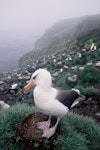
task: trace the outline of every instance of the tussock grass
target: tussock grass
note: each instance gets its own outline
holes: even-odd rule
[[[16,105],[9,108],[9,109],[1,111],[0,114],[0,150],[22,150],[22,148],[18,146],[18,144],[14,142],[13,138],[15,129],[15,126],[22,117],[27,113],[35,111],[35,108],[33,107],[31,107],[25,104],[20,104],[20,103]]]
[[[71,113],[67,113],[69,114],[63,118],[61,123],[62,127],[62,133],[60,139],[61,139],[59,143],[60,143],[60,146],[57,146],[57,149],[60,150],[99,150],[100,148],[100,126],[98,124],[97,125],[93,119],[86,117],[80,116],[76,114],[74,114],[70,112]]]
[[[99,150],[100,148],[100,126],[94,122],[95,121],[87,117],[80,116],[76,114],[69,112],[61,121],[61,133],[57,138],[55,141],[55,146],[54,150]],[[15,126],[22,117],[26,114],[30,112],[36,112],[37,110],[33,107],[31,107],[25,104],[18,104],[14,106],[13,106],[6,110],[1,111],[0,114],[0,150],[23,150],[23,147],[19,146],[18,143],[13,140],[14,133],[15,129]]]

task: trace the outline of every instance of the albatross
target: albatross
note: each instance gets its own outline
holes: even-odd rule
[[[37,128],[43,130],[43,134],[42,137],[50,138],[55,132],[57,128],[59,122],[63,116],[67,114],[71,106],[75,100],[79,97],[80,93],[80,91],[75,89],[69,90],[59,90],[55,88],[53,88],[52,83],[52,78],[50,72],[45,69],[38,69],[32,74],[31,78],[26,86],[24,86],[23,91],[24,92],[26,92],[35,85],[35,87],[33,91],[35,105],[39,110],[42,113],[49,116],[48,120],[47,121],[39,122],[37,124]],[[57,120],[54,126],[52,127],[50,127],[51,119],[52,116],[56,116]]]

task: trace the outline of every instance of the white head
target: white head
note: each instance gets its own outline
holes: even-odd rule
[[[48,88],[46,89],[51,88],[52,82],[51,74],[49,73],[50,72],[45,69],[39,69],[33,73],[31,79],[27,85],[23,88],[24,93],[25,92],[35,85],[40,87],[43,88]]]
[[[32,80],[34,80],[32,81],[36,84],[34,85],[43,86],[41,87],[46,86],[44,87],[48,86],[49,87],[50,86],[51,88],[52,82],[51,76],[50,72],[45,69],[39,69],[33,73],[31,79]]]

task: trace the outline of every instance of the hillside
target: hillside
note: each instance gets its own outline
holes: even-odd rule
[[[99,15],[95,16],[91,16],[75,19],[69,19],[69,25],[67,21],[68,31],[66,28],[66,21],[61,22],[57,24],[52,28],[45,33],[42,38],[37,41],[35,50],[28,53],[21,58],[19,62],[19,66],[18,70],[14,70],[11,72],[0,74],[0,119],[1,117],[0,126],[0,148],[7,150],[10,148],[13,150],[19,150],[26,149],[30,150],[35,149],[47,149],[60,150],[64,149],[87,150],[100,150],[100,141],[99,143],[100,135],[100,76],[100,27],[99,23],[100,17]],[[53,82],[53,86],[59,89],[64,89],[69,90],[73,88],[79,89],[84,99],[76,105],[70,109],[70,111],[61,121],[55,135],[48,140],[46,139],[40,138],[41,132],[37,130],[36,126],[35,121],[37,113],[34,113],[38,110],[33,106],[34,104],[34,100],[33,89],[26,93],[23,93],[22,90],[26,83],[30,78],[33,72],[39,68],[47,68],[50,72],[52,76]],[[40,114],[38,114],[38,119],[41,119]],[[2,109],[6,109],[9,105],[10,109],[4,110]],[[37,135],[38,139],[35,139]],[[59,26],[59,28],[55,26]]]
[[[100,63],[100,15],[96,15],[94,16],[87,16],[79,18],[69,19],[59,22],[51,28],[46,31],[42,38],[37,41],[36,46],[38,45],[38,49],[35,49],[35,50],[28,53],[21,58],[19,62],[21,69],[25,71],[26,70],[30,72],[35,72],[33,71],[39,68],[47,68],[51,73],[53,77],[54,83],[57,86],[65,88],[69,88],[80,86],[84,87],[87,82],[98,82],[98,84],[100,80],[99,75],[99,67],[95,66]],[[77,82],[73,83],[69,82],[67,78],[72,77],[75,75],[77,76]],[[83,78],[82,75],[83,75],[88,72],[89,72],[89,78],[87,73],[87,76]],[[55,39],[52,43],[50,39],[54,39],[55,37],[56,41],[55,43]],[[97,73],[96,76],[98,77],[95,77],[95,73]],[[84,90],[81,91],[84,93]],[[70,37],[72,36],[73,38]],[[41,45],[43,44],[44,46]]]
[[[100,104],[100,29],[97,28],[90,31],[85,32],[76,38],[72,40],[68,43],[61,45],[61,49],[60,50],[56,49],[51,53],[49,52],[44,54],[44,50],[38,50],[32,51],[28,53],[21,58],[19,62],[19,69],[14,71],[10,73],[10,72],[6,74],[0,75],[0,99],[6,102],[11,105],[18,101],[31,103],[32,99],[32,91],[24,95],[21,91],[26,82],[26,81],[30,79],[32,73],[39,68],[47,68],[50,72],[52,76],[53,80],[53,83],[55,87],[66,89],[76,88],[80,90],[82,94],[86,96],[86,104],[84,103],[85,109],[86,105],[90,104],[90,100],[91,98],[93,104],[96,106],[94,114],[94,109],[88,112],[87,113],[88,116],[91,111],[92,115],[90,115],[98,120],[98,116],[94,115],[99,113],[98,108]],[[10,93],[10,89],[13,83],[17,83],[17,89],[13,90]],[[97,25],[98,23],[100,21],[97,21]],[[86,18],[85,16],[84,19]],[[85,112],[86,114],[86,109]]]
[[[80,35],[92,30],[97,29],[99,29],[100,27],[100,15],[96,15],[94,16],[88,16],[77,18],[67,19],[59,22],[52,27],[46,31],[42,38],[39,39],[36,43],[36,48],[41,49],[47,51],[49,48],[50,52],[52,48],[52,50],[59,48],[58,49],[63,45],[66,43],[68,43],[72,40],[75,39],[80,36]]]
[[[28,53],[21,58],[19,62],[20,66],[23,66],[29,64],[30,60],[32,61],[32,58],[34,62],[34,60],[43,58],[46,55],[50,55],[54,53],[54,52],[58,52],[63,50],[65,48],[69,48],[68,46],[75,40],[78,38],[83,37],[81,36],[87,35],[88,37],[88,33],[92,32],[94,30],[98,30],[99,32],[100,26],[100,15],[95,15],[93,16],[86,16],[78,18],[68,19],[63,20],[57,23],[45,32],[43,36],[39,39],[37,41],[35,45],[35,50]],[[91,35],[93,39],[95,37]]]

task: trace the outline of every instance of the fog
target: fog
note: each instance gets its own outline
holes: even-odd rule
[[[100,14],[100,0],[0,0],[0,72],[5,71],[11,70],[11,69],[16,67],[18,63],[19,58],[24,54],[34,49],[35,41],[42,36],[43,33],[50,27],[59,21],[66,18],[71,18],[88,15],[99,14]]]

